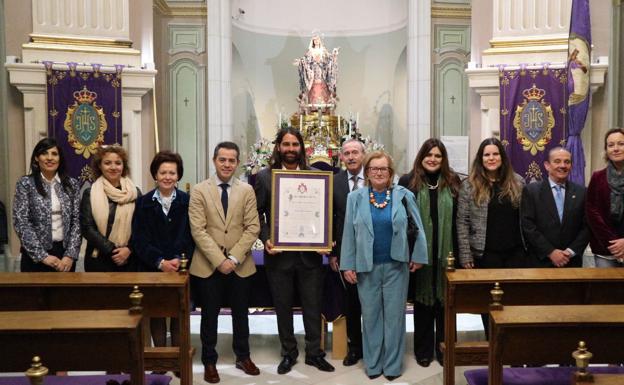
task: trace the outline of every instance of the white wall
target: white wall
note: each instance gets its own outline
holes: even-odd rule
[[[359,113],[359,122],[362,133],[382,141],[400,165],[405,154],[406,138],[406,93],[403,89],[406,85],[406,60],[404,52],[408,34],[404,27],[397,31],[369,36],[343,37],[325,37],[324,42],[326,48],[340,47],[337,93],[340,100],[336,112],[346,117],[349,112]],[[279,112],[289,116],[297,111],[296,97],[299,91],[297,67],[291,65],[294,59],[302,56],[306,51],[309,41],[309,37],[268,35],[251,32],[234,27],[232,31],[233,53],[232,85],[234,138],[245,148],[252,144],[256,133],[268,138],[274,136]]]

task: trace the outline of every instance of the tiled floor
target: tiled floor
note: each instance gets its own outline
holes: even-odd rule
[[[232,352],[231,320],[229,316],[221,316],[219,320],[219,338],[217,350],[220,356],[217,366],[221,379],[221,384],[294,384],[330,384],[343,385],[378,384],[389,383],[383,376],[370,381],[364,372],[362,362],[353,367],[343,367],[341,360],[333,360],[331,356],[331,346],[328,346],[328,358],[337,370],[332,373],[322,372],[313,367],[305,365],[303,347],[303,326],[300,316],[295,316],[295,329],[300,349],[300,356],[298,362],[290,373],[278,376],[276,369],[280,359],[275,317],[271,315],[255,315],[250,317],[250,340],[252,359],[261,370],[260,376],[248,376],[234,367],[234,356]],[[417,365],[413,357],[412,324],[412,315],[407,315],[407,340],[403,375],[391,384],[406,384],[435,385],[442,384],[442,367],[435,361],[427,369]],[[191,322],[192,344],[197,350],[194,358],[193,369],[195,384],[207,384],[203,379],[203,367],[201,363],[201,345],[199,335],[200,316],[192,316]],[[460,315],[458,321],[461,340],[469,335],[471,339],[478,339],[482,334],[480,316]],[[464,368],[457,368],[456,384],[466,385],[463,374]],[[179,381],[175,378],[171,385],[178,385]]]

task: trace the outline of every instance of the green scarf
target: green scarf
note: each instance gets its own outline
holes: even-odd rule
[[[437,298],[443,304],[445,281],[446,283],[445,269],[446,269],[448,253],[452,251],[453,245],[452,237],[453,209],[453,198],[449,188],[446,187],[438,191],[438,204],[437,208],[438,220],[438,257],[437,271],[433,272],[432,259],[433,251],[432,238],[433,226],[430,214],[430,197],[428,188],[421,188],[417,195],[417,201],[420,212],[425,234],[427,240],[428,260],[428,264],[415,272],[414,300],[426,305],[432,306]],[[437,276],[437,283],[436,292],[433,294],[433,277],[435,273]]]

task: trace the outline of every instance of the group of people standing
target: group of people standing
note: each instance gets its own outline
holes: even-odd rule
[[[344,277],[349,351],[342,364],[349,367],[363,358],[367,376],[393,380],[402,374],[405,339],[405,303],[409,296],[414,300],[414,353],[419,366],[428,367],[434,358],[442,364],[440,345],[444,340],[444,276],[449,251],[457,255],[462,268],[502,268],[582,266],[582,256],[589,241],[598,267],[623,267],[624,261],[624,129],[609,129],[604,139],[607,167],[593,174],[588,189],[567,180],[573,162],[570,152],[560,147],[551,149],[544,164],[549,177],[525,186],[523,178],[515,174],[501,141],[492,137],[481,142],[468,177],[463,180],[451,168],[444,143],[433,138],[423,142],[410,172],[398,179],[391,155],[379,150],[367,154],[364,144],[354,139],[343,142],[340,157],[346,168],[334,176],[333,217],[335,246],[331,252],[276,251],[269,238],[272,169],[309,170],[303,137],[299,131],[289,126],[277,132],[269,167],[257,174],[254,188],[234,177],[240,162],[240,150],[234,142],[220,142],[213,151],[214,175],[193,187],[190,196],[176,187],[184,172],[181,155],[168,151],[157,152],[149,168],[157,187],[143,196],[128,176],[128,155],[120,145],[100,146],[91,163],[96,181],[81,193],[79,183],[67,175],[62,150],[53,138],[42,139],[33,150],[29,173],[17,182],[13,211],[14,226],[21,242],[21,271],[75,271],[83,236],[87,241],[84,271],[116,272],[133,271],[179,271],[181,255],[189,257],[192,291],[202,312],[201,333],[204,380],[219,383],[216,346],[218,314],[225,299],[233,311],[233,347],[237,368],[252,376],[260,372],[250,357],[248,316],[250,277],[257,271],[250,250],[258,237],[264,244],[266,271],[276,313],[282,358],[276,370],[280,375],[290,372],[299,355],[293,328],[294,293],[299,293],[305,331],[305,363],[324,371],[334,371],[321,348],[321,311],[324,255],[331,269]],[[166,319],[151,319],[151,329],[155,346],[166,344]],[[178,322],[171,320],[172,344],[176,345]],[[408,293],[411,272],[414,283],[413,293]]]

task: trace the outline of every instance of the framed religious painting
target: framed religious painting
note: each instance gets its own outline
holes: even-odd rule
[[[270,237],[276,251],[330,251],[332,247],[333,188],[333,175],[332,171],[294,170],[272,170],[271,222]]]

